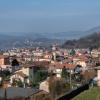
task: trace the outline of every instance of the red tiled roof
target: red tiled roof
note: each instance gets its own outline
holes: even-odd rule
[[[77,55],[72,58],[74,59],[78,59],[84,61],[88,61],[88,57],[84,55],[77,56]]]
[[[39,66],[37,65],[42,65],[46,66],[50,64],[50,62],[48,61],[36,61],[35,60],[34,65]]]
[[[58,62],[54,62],[56,63],[51,63],[50,66],[52,67],[59,68],[63,68],[65,65],[66,68],[73,69],[77,66],[73,64],[62,63],[62,64]]]

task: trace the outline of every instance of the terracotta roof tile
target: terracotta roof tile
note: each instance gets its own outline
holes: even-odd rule
[[[52,66],[56,68],[63,68],[65,65],[65,67],[71,69],[73,69],[77,66],[74,64],[60,63],[59,62],[57,63],[56,61],[55,63],[51,63],[50,65],[52,68]]]

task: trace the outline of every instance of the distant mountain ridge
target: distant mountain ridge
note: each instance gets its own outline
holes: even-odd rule
[[[65,40],[78,39],[85,36],[95,32],[99,32],[100,30],[100,26],[96,27],[95,27],[89,30],[85,31],[72,31],[62,32],[48,33],[44,33],[30,32],[7,32],[9,33],[5,32],[0,32],[0,38],[1,36],[5,37],[3,36],[7,37],[6,36],[10,38],[10,37],[13,38],[17,38],[15,39],[20,38],[24,38],[22,37],[27,38],[34,40],[33,39],[43,38],[56,39]]]
[[[67,31],[69,32],[64,32],[50,33],[39,33],[31,32],[25,33],[21,32],[15,33],[17,32],[12,32],[7,34],[7,33],[0,33],[0,35],[3,35],[4,34],[5,36],[9,34],[9,36],[13,37],[11,36],[18,38],[16,37],[21,37],[33,39],[42,38],[56,39],[64,40],[68,39],[72,39],[76,38],[76,39],[80,37],[81,37],[82,33],[82,31]],[[75,38],[75,36],[76,36],[76,37]]]
[[[37,45],[42,46],[40,45],[45,46],[46,44],[46,46],[50,45],[54,43],[63,43],[65,44],[62,46],[66,47],[84,47],[86,46],[86,47],[90,46],[91,45],[86,45],[84,44],[88,43],[86,44],[90,44],[91,43],[87,41],[95,41],[93,40],[93,36],[96,37],[94,36],[100,37],[97,34],[98,33],[100,33],[100,27],[96,27],[87,31],[71,31],[65,32],[49,33],[40,33],[28,32],[30,33],[24,32],[10,32],[12,33],[8,32],[9,33],[5,32],[0,32],[0,48],[7,48],[15,46],[16,47],[26,47],[31,45],[32,46],[39,46]],[[96,32],[96,35],[91,36],[92,33],[95,33]],[[87,37],[90,36],[90,37],[88,40]],[[94,43],[91,42],[92,43],[91,46]],[[81,43],[82,45],[78,45]],[[83,37],[85,38],[80,38]],[[85,46],[84,46],[83,45],[85,45]]]
[[[85,32],[92,34],[90,33],[100,32],[100,26],[96,26],[98,27],[95,27]]]
[[[100,31],[98,27],[98,30],[96,29],[91,30],[87,33],[90,34],[86,36],[76,40],[75,39],[73,40],[67,40],[62,46],[62,47],[67,48],[85,48],[96,47],[96,48],[100,47]],[[92,33],[92,34],[89,33],[93,32]]]

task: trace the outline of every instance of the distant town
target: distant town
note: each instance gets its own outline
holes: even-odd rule
[[[62,97],[70,91],[74,89],[77,89],[82,86],[88,83],[91,87],[96,86],[100,86],[100,50],[99,48],[75,49],[71,49],[61,48],[59,45],[55,44],[50,48],[49,49],[37,47],[31,48],[16,48],[5,50],[0,52],[0,98],[2,99],[6,98],[8,100],[58,100],[56,99],[61,100],[58,98]]]
[[[100,0],[0,0],[0,100],[100,100]]]

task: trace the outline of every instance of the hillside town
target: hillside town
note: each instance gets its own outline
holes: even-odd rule
[[[0,100],[100,100],[100,0],[0,0]]]
[[[89,83],[92,87],[95,86],[100,86],[100,50],[99,48],[89,49],[69,49],[61,48],[61,47],[57,45],[53,45],[50,49],[40,48],[39,47],[33,48],[16,48],[5,50],[0,52],[0,86],[2,90],[3,91],[0,90],[2,93],[0,96],[0,98],[6,98],[12,100],[52,100],[57,98],[61,96],[69,91],[77,88],[85,84],[85,83]],[[18,98],[19,99],[14,99],[14,98]],[[25,99],[20,99],[20,98],[24,98]]]

